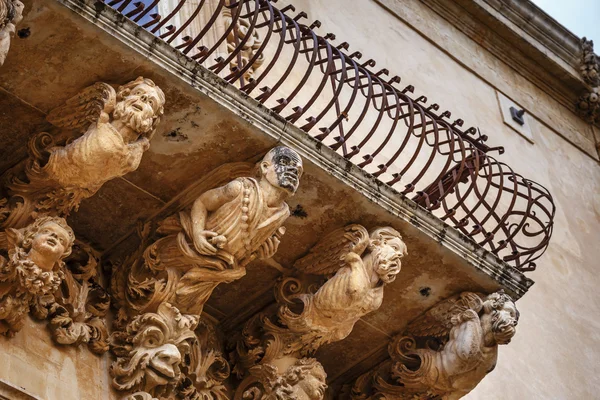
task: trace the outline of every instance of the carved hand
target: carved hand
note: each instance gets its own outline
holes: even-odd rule
[[[217,248],[210,243],[208,239],[218,236],[218,233],[212,231],[202,230],[197,233],[194,237],[194,245],[196,249],[200,254],[209,255],[213,255],[217,253]]]
[[[260,259],[267,259],[272,257],[277,251],[280,243],[280,239],[276,236],[272,236],[266,240],[261,246],[258,251]]]

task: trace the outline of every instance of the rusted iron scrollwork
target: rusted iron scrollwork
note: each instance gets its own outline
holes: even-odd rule
[[[412,97],[414,86],[399,88],[400,76],[390,76],[387,68],[376,69],[374,60],[361,61],[361,52],[350,52],[347,41],[334,46],[335,35],[331,33],[321,36],[315,32],[321,22],[301,23],[308,16],[289,5],[280,9],[274,7],[275,0],[152,0],[133,2],[129,0],[112,0],[109,5],[133,21],[234,85],[383,182],[398,189],[481,245],[522,271],[535,269],[534,261],[545,251],[551,236],[555,209],[551,195],[542,186],[515,173],[507,165],[492,158],[489,153],[504,151],[501,147],[491,148],[485,144],[487,137],[472,127],[462,131],[463,119],[452,120],[450,111],[441,111],[439,104],[429,104],[426,96]],[[159,5],[161,10],[169,10],[166,15],[158,15]]]

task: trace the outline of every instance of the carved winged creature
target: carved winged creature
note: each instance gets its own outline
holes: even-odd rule
[[[479,293],[465,292],[442,301],[411,323],[406,330],[406,334],[396,338],[389,348],[392,361],[389,370],[383,374],[390,376],[394,383],[387,383],[376,374],[359,378],[355,386],[353,399],[364,399],[379,398],[376,394],[383,394],[389,399],[433,399],[452,400],[459,399],[474,389],[483,378],[494,369],[497,361],[498,345],[508,344],[515,333],[519,315],[512,298],[500,290],[488,296]],[[375,387],[373,396],[364,396],[369,392],[367,380]]]
[[[291,296],[291,300],[298,299],[305,305],[303,311],[299,314],[294,313],[287,305],[280,308],[279,315],[280,319],[292,332],[304,332],[302,341],[306,347],[302,353],[306,354],[324,344],[341,340],[350,334],[355,323],[363,316],[378,309],[382,304],[384,286],[394,281],[401,268],[401,260],[408,252],[400,234],[391,227],[376,228],[369,234],[362,225],[351,225],[334,231],[326,236],[312,248],[308,255],[296,262],[294,267],[307,274],[332,275],[315,293],[305,293]]]
[[[30,141],[30,157],[25,164],[23,172],[12,171],[9,176],[10,211],[2,210],[1,214],[8,215],[2,225],[6,227],[21,227],[27,224],[31,215],[38,214],[68,215],[71,210],[77,208],[82,199],[92,196],[105,182],[137,169],[143,154],[149,147],[149,141],[162,115],[165,101],[164,93],[151,80],[140,77],[122,86],[116,91],[107,83],[97,83],[85,89],[48,114],[47,120],[62,131],[54,136],[44,132]]]

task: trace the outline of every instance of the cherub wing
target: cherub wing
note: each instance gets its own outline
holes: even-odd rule
[[[302,272],[310,274],[327,275],[335,272],[345,265],[344,257],[351,252],[355,253],[360,256],[365,250],[369,242],[369,233],[362,225],[352,224],[334,231],[322,238],[310,251],[307,255],[295,262],[294,267]]]
[[[414,337],[429,337],[442,338],[448,335],[453,325],[451,319],[470,309],[478,313],[483,306],[482,295],[471,292],[464,292],[442,301],[431,308],[410,323],[406,329],[406,333]]]
[[[116,104],[116,92],[111,86],[105,83],[99,82],[82,90],[81,92],[67,100],[64,104],[50,111],[46,119],[52,124],[57,127],[70,130],[75,130],[82,133],[86,131],[90,124],[99,120],[101,116],[110,114],[113,110]]]

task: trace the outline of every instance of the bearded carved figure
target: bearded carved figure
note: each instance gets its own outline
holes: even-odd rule
[[[0,0],[0,66],[2,66],[7,56],[10,46],[11,41],[14,36],[16,29],[16,25],[22,20],[23,16],[24,4],[19,0]]]
[[[241,383],[233,400],[287,400],[291,399],[298,400],[320,400],[324,398],[327,387],[326,380],[327,376],[321,364],[315,358],[303,358],[296,361],[284,369],[270,364],[259,365],[252,367],[250,376]]]
[[[183,315],[174,307],[167,303],[162,303],[156,313],[148,313],[137,316],[128,324],[124,330],[114,332],[111,336],[111,351],[117,356],[117,360],[112,364],[110,371],[113,378],[113,387],[119,391],[145,392],[149,395],[160,398],[171,396],[175,389],[182,379],[181,367],[185,357],[190,354],[191,348],[195,340],[194,330],[198,323],[198,317],[189,315]],[[142,395],[138,393],[130,396]]]
[[[465,292],[439,303],[409,325],[405,335],[398,336],[389,347],[391,362],[384,363],[379,369],[359,378],[353,390],[353,399],[358,400],[383,398],[388,399],[434,399],[451,400],[460,399],[474,389],[483,378],[494,369],[497,361],[498,346],[508,344],[516,332],[519,314],[512,298],[500,290],[488,296],[470,292]]]
[[[30,157],[21,169],[10,171],[7,177],[10,199],[0,211],[4,221],[0,221],[3,227],[23,227],[33,216],[43,214],[68,215],[70,211],[77,208],[82,199],[92,196],[105,182],[137,169],[143,154],[149,147],[150,140],[163,112],[165,100],[163,92],[151,80],[140,77],[122,86],[116,91],[107,83],[99,83],[87,88],[50,113],[46,119],[61,131],[56,134],[43,133],[29,141]]]
[[[245,276],[245,266],[256,258],[266,259],[273,256],[277,250],[284,231],[282,225],[290,214],[286,200],[296,192],[303,171],[302,162],[298,154],[287,147],[276,147],[268,152],[257,166],[258,178],[246,177],[236,179],[223,186],[205,192],[194,201],[191,210],[182,212],[165,220],[157,231],[164,236],[145,248],[142,256],[133,261],[122,289],[117,287],[116,292],[125,292],[124,302],[129,310],[135,313],[153,311],[163,302],[169,302],[185,313],[200,315],[204,305],[217,285],[224,282],[230,282]]]
[[[0,333],[12,336],[23,327],[25,317],[31,308],[38,308],[45,303],[50,302],[64,277],[64,258],[70,254],[74,239],[74,233],[63,218],[57,217],[40,217],[30,225],[21,229],[7,229],[0,241],[4,241],[8,250],[8,260],[0,255]]]

